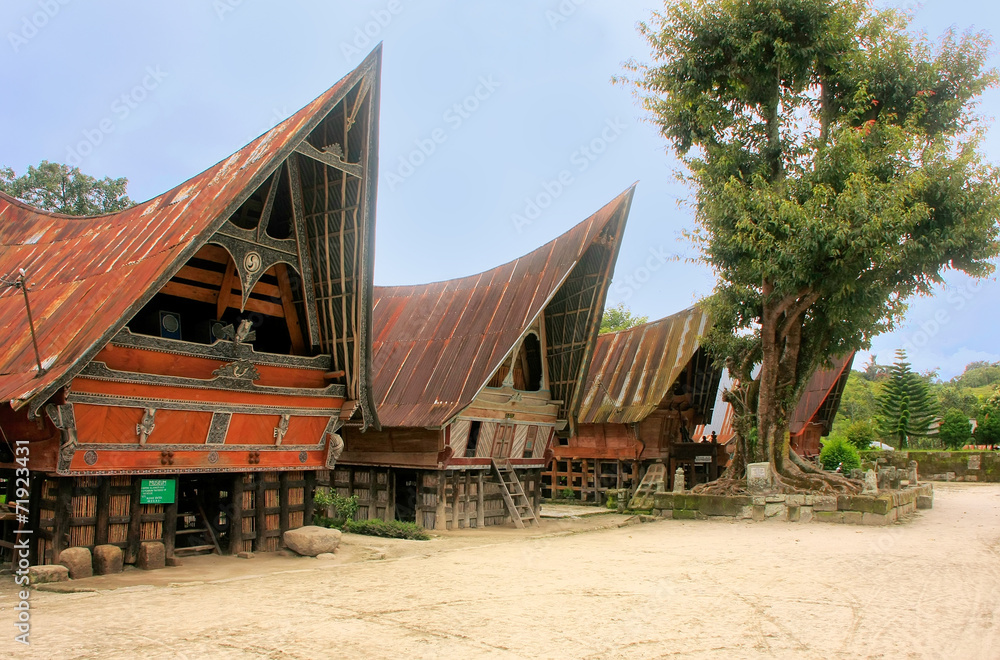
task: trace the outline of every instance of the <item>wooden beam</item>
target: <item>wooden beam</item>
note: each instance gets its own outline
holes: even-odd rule
[[[279,295],[284,312],[286,322],[291,340],[293,353],[300,355],[306,355],[307,353],[298,314],[293,300],[287,264],[277,264],[274,269],[278,282]]]
[[[308,235],[306,228],[304,205],[302,197],[302,184],[296,154],[291,154],[287,160],[289,180],[292,202],[294,233],[298,252],[299,272],[302,281],[303,303],[306,313],[306,323],[310,346],[314,348],[319,346],[319,331],[316,304],[315,283],[313,279],[313,266],[307,245]]]
[[[265,551],[266,511],[266,489],[265,472],[254,472],[255,485],[255,521],[256,534],[253,546],[253,551],[257,552],[261,552]]]
[[[239,279],[236,275],[236,267],[234,262],[229,258],[227,252],[227,258],[228,262],[222,284],[217,299],[217,319],[221,320],[224,313],[229,306],[230,300],[232,296],[233,283],[240,284]]]
[[[321,151],[306,141],[304,139],[295,149],[296,152],[309,158],[360,179],[364,175],[361,164],[348,163],[333,154]]]
[[[283,165],[283,163],[278,166],[270,180],[271,181],[268,192],[258,225],[257,230],[257,240],[260,241],[264,236],[272,211],[277,192],[278,186]]]
[[[54,523],[52,549],[52,564],[58,563],[60,553],[69,546],[70,528],[72,513],[73,478],[60,478],[58,482],[54,515]]]
[[[288,472],[281,472],[279,475],[279,504],[280,508],[279,517],[279,525],[280,537],[283,541],[283,533],[289,529],[289,514],[288,489],[289,491],[288,480]],[[310,523],[304,521],[307,526]]]

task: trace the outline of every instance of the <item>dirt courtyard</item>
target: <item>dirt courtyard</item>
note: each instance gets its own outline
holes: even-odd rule
[[[819,523],[670,521],[625,525],[626,517],[609,514],[579,519],[545,520],[538,530],[491,529],[450,532],[428,542],[389,541],[347,535],[335,561],[262,555],[248,561],[224,556],[187,559],[184,566],[151,573],[134,572],[70,583],[94,591],[78,593],[33,592],[31,648],[13,642],[10,575],[2,580],[0,657],[63,658],[446,658],[457,657],[538,658],[1000,658],[1000,485],[937,484],[934,510],[920,512],[908,523],[880,529]]]

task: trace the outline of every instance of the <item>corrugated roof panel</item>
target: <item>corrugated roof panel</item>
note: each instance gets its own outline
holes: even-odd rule
[[[581,257],[612,219],[625,216],[634,186],[568,232],[525,256],[485,272],[464,278],[417,286],[376,287],[373,381],[380,422],[387,427],[438,427],[471,402]],[[381,356],[398,354],[402,345],[412,352],[404,365]],[[436,305],[428,307],[426,298],[436,296]]]

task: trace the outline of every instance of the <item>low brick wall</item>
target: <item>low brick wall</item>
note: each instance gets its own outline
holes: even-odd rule
[[[907,468],[910,461],[917,461],[919,480],[941,481],[1000,482],[1000,452],[996,451],[969,452],[929,451],[866,451],[861,453],[865,468],[872,467],[877,459],[884,459],[884,464],[898,468]]]
[[[760,521],[771,519],[795,522],[808,522],[812,521],[872,525],[888,525],[919,509],[930,509],[933,505],[933,488],[929,483],[916,487],[884,492],[876,496],[792,495],[775,494],[731,496],[661,493],[655,495],[654,515],[675,519],[708,519],[713,517]]]

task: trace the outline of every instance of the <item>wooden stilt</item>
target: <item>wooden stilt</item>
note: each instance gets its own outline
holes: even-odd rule
[[[279,517],[279,529],[281,533],[278,539],[283,538],[283,533],[289,529],[289,513],[288,490],[288,478],[289,476],[287,472],[281,472],[279,475],[279,504],[280,508]]]
[[[108,543],[110,523],[109,524],[110,506],[110,477],[99,477],[99,483],[96,504],[95,537],[95,545],[103,545]]]
[[[452,479],[452,530],[459,530],[459,513],[460,491],[460,473],[454,472]]]
[[[234,479],[232,491],[232,514],[229,526],[229,535],[230,543],[229,552],[232,556],[243,551],[243,507],[244,483],[242,474],[237,474],[232,478]]]
[[[483,528],[485,524],[484,497],[484,484],[483,471],[478,471],[477,478],[477,528]]]
[[[70,524],[72,513],[73,478],[61,478],[58,482],[54,515],[54,530],[52,548],[52,563],[58,563],[60,552],[69,546]]]
[[[437,487],[437,499],[435,513],[435,519],[434,530],[443,530],[447,529],[445,518],[446,510],[445,489],[446,473],[439,471],[436,474],[438,480]]]
[[[178,503],[181,485],[179,475],[175,481],[175,495],[173,503],[167,504],[164,508],[164,520],[162,528],[165,551],[165,557],[169,558],[173,557],[176,544],[176,529],[178,514]],[[211,525],[213,521],[205,520],[205,525]]]
[[[253,551],[258,552],[262,552],[266,550],[265,536],[266,524],[266,490],[265,473],[257,471],[254,475],[255,501],[255,537],[253,545]]]
[[[141,506],[140,502],[141,492],[141,477],[133,477],[133,486],[130,501],[130,514],[129,525],[127,535],[127,542],[124,559],[125,563],[135,563],[137,559],[141,540]]]
[[[304,510],[303,525],[312,525],[313,523],[315,501],[314,500],[314,495],[316,480],[316,475],[315,471],[307,471],[304,476],[305,483],[303,488]]]
[[[471,490],[471,472],[466,469],[464,482],[463,495],[464,529],[470,529],[470,520],[471,498],[470,494]]]

